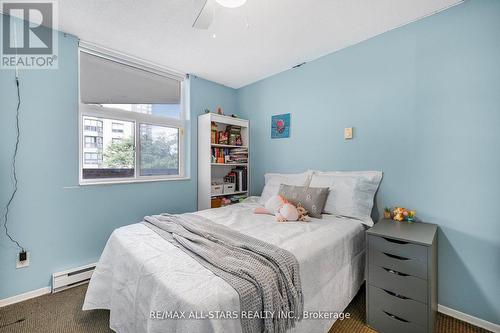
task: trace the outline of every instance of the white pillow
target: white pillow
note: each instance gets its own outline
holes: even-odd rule
[[[373,226],[373,221],[371,218],[371,213],[373,206],[375,194],[382,178],[382,172],[376,171],[346,172],[337,171],[327,172],[320,172],[318,171],[313,174],[310,184],[311,187],[329,187],[330,192],[324,208],[324,213],[350,217],[358,219],[368,226]]]
[[[278,195],[280,186],[282,184],[301,186],[306,186],[310,182],[313,171],[309,170],[303,173],[293,174],[289,174],[269,173],[265,174],[265,185],[260,198],[259,201],[260,204],[265,204],[268,199],[274,195]]]

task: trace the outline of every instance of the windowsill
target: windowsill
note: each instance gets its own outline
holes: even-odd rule
[[[114,180],[92,181],[81,181],[79,182],[79,186],[83,186],[104,185],[127,184],[136,183],[162,182],[163,181],[184,181],[189,180],[192,178],[187,176],[183,176],[181,177],[162,178],[150,179],[136,179],[118,180]]]

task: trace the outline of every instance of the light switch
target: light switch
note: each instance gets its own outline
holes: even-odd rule
[[[353,128],[351,127],[347,127],[349,128],[344,128],[344,138],[345,140],[352,139],[353,137]]]

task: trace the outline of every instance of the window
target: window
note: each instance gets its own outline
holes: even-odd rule
[[[181,104],[99,104],[102,106],[108,108],[120,109],[125,111],[134,112],[172,118],[177,119],[181,119],[182,114],[181,111]]]
[[[175,175],[179,173],[179,129],[163,126],[157,126],[146,124],[140,124],[141,145],[140,168],[140,174],[144,176],[161,175]]]
[[[85,153],[84,157],[85,159],[85,164],[94,165],[101,164],[102,162],[102,154],[96,153]]]
[[[100,121],[90,119],[86,119],[84,123],[84,130],[87,131],[92,132],[96,132],[101,133],[102,131],[102,122]]]
[[[124,132],[123,127],[123,123],[117,123],[113,122],[112,125],[112,132],[115,133],[122,133]]]
[[[102,148],[103,146],[103,138],[99,136],[85,136],[84,139],[84,147],[87,148]]]
[[[80,49],[80,118],[81,124],[80,183],[87,183],[136,181],[184,178],[184,130],[185,124],[184,113],[181,101],[183,77],[173,77],[149,68],[111,57],[102,56]]]
[[[84,136],[84,146],[83,150],[84,158],[82,172],[82,179],[128,178],[133,177],[135,169],[135,151],[134,128],[134,122],[122,121],[118,122],[114,119],[83,116],[84,122],[93,121],[97,121],[103,124],[101,133],[103,135],[98,137]],[[112,137],[116,123],[120,125],[123,135],[118,142]]]

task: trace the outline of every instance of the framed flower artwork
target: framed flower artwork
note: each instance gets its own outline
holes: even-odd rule
[[[271,125],[271,138],[286,138],[290,137],[290,113],[286,113],[288,114],[273,115],[271,120],[272,124]]]

